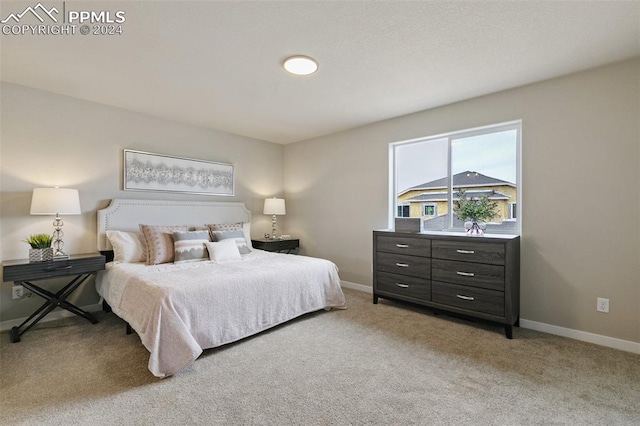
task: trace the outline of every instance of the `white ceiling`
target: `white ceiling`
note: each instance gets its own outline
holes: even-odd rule
[[[1,80],[161,117],[283,144],[319,136],[640,55],[640,1],[507,2],[411,1],[261,1],[203,2],[176,1],[66,2],[66,9],[126,11],[122,36],[13,36],[1,35]],[[282,58],[292,54],[306,54],[319,60],[319,72],[307,77],[288,75],[281,67]],[[1,19],[38,2],[3,2],[0,11]],[[59,5],[63,2],[41,0],[45,6]]]

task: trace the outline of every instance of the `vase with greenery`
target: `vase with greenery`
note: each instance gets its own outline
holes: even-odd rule
[[[497,203],[490,200],[488,196],[469,197],[464,189],[455,193],[458,199],[453,201],[453,211],[461,221],[465,221],[465,229],[467,234],[479,236],[484,234],[484,230],[486,226],[485,222],[497,216]]]
[[[49,261],[53,260],[53,249],[51,246],[53,240],[52,236],[45,234],[33,234],[23,241],[27,243],[32,247],[29,251],[29,261],[34,262]]]

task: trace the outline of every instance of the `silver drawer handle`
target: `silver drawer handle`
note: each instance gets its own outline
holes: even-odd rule
[[[409,265],[405,263],[396,263],[395,265],[399,267],[409,267]]]
[[[474,297],[465,296],[457,294],[456,297],[460,299],[471,301],[474,301]]]
[[[456,249],[457,253],[466,254],[473,254],[476,252],[473,250],[466,250]]]
[[[396,247],[401,248],[409,248],[409,245],[405,244],[396,244]]]
[[[474,276],[474,273],[470,273],[457,271],[456,274],[463,276],[472,277]]]
[[[409,285],[406,284],[396,283],[397,286],[403,288],[409,288]]]

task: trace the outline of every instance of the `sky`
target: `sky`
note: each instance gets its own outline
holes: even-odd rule
[[[517,144],[517,130],[509,130],[500,132],[452,140],[452,168],[453,174],[469,170],[516,184]],[[429,141],[396,146],[396,158],[397,188],[400,193],[410,187],[445,177],[447,173],[447,139],[443,138]]]

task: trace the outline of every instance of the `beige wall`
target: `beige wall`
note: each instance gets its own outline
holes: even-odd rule
[[[0,189],[0,259],[27,258],[29,246],[21,241],[31,233],[52,232],[52,218],[28,215],[33,187],[50,186],[72,187],[79,190],[83,215],[64,217],[65,248],[68,253],[96,252],[96,210],[107,206],[110,199],[117,198],[244,201],[253,214],[253,236],[259,236],[270,230],[270,218],[262,214],[263,198],[283,194],[283,147],[276,144],[216,131],[181,124],[136,113],[2,82],[1,93]],[[230,163],[235,165],[235,197],[224,197],[148,192],[122,191],[122,152],[124,148]],[[0,289],[0,321],[28,316],[41,302],[39,296],[11,301],[11,285],[5,282]],[[81,305],[97,303],[98,298],[92,282],[72,297]],[[54,289],[62,283],[56,281],[48,284]],[[285,217],[277,219],[284,227]]]
[[[640,58],[389,120],[348,131],[286,146],[284,156],[289,232],[300,236],[304,253],[331,259],[338,264],[342,280],[368,285],[372,283],[372,229],[387,228],[389,201],[388,164],[388,143],[520,119],[523,121],[522,162],[522,229],[521,318],[635,342],[640,342],[640,149]],[[596,313],[596,297],[610,298],[610,314]],[[604,205],[619,206],[614,213],[600,207]]]

